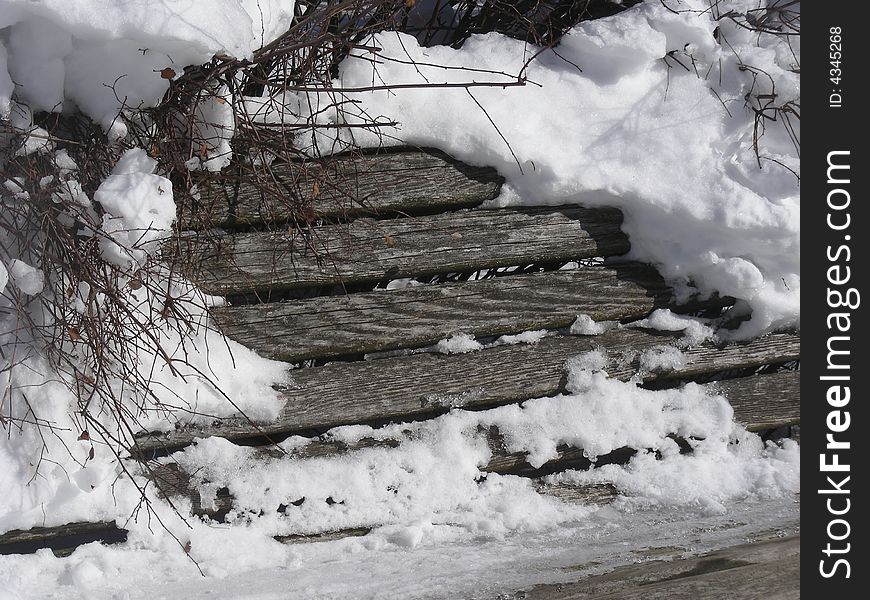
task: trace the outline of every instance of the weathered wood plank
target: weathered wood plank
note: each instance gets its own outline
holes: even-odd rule
[[[720,381],[710,385],[725,395],[734,410],[736,420],[745,426],[750,432],[800,424],[800,371],[785,371],[779,373],[746,377]]]
[[[314,227],[302,233],[293,229],[276,232],[260,232],[222,235],[211,232],[177,239],[174,245],[174,266],[208,293],[219,295],[277,292],[295,288],[365,282],[452,272],[471,272],[495,267],[547,263],[621,254],[629,250],[628,238],[620,231],[622,216],[618,210],[565,207],[519,211],[511,210],[483,210],[388,220],[359,219],[350,223]]]
[[[78,522],[54,527],[38,527],[27,530],[13,530],[0,535],[0,555],[33,553],[44,548],[49,548],[58,556],[68,555],[76,546],[97,541],[109,544],[127,541],[127,531],[118,527],[115,523],[101,522]]]
[[[182,229],[202,229],[266,223],[285,223],[292,220],[336,219],[362,215],[420,214],[475,206],[498,195],[503,180],[493,168],[471,166],[454,160],[439,150],[406,150],[342,155],[317,163],[274,163],[268,171],[265,167],[248,167],[251,172],[227,174],[231,178],[241,177],[241,183],[224,183],[213,176],[198,183],[200,200],[179,205],[178,220]],[[257,188],[252,182],[263,177],[269,182],[266,192]]]
[[[344,363],[291,371],[292,383],[282,389],[287,402],[275,422],[256,426],[231,418],[210,427],[180,429],[165,433],[144,434],[136,439],[135,452],[146,454],[157,451],[170,451],[191,443],[195,437],[219,436],[234,440],[320,431],[341,425],[421,418],[445,412],[452,407],[476,408],[506,404],[565,392],[566,359],[596,348],[606,349],[613,360],[608,374],[625,381],[637,373],[637,354],[645,349],[675,341],[672,335],[658,335],[636,329],[616,329],[599,336],[557,336],[546,338],[534,345],[506,345],[461,355],[424,354]],[[720,348],[708,343],[685,351],[686,363],[671,373],[647,373],[646,380],[694,377],[704,373],[781,363],[800,359],[800,337],[793,334],[773,334],[747,343],[730,345]],[[752,427],[760,416],[757,412],[747,412],[745,422]],[[771,395],[767,403],[774,402],[780,411],[786,409],[778,397]],[[796,386],[791,385],[789,395],[798,399]],[[799,411],[799,403],[792,400],[791,410]],[[783,418],[794,419],[794,413],[786,412]],[[752,404],[744,404],[740,410],[749,410]]]
[[[800,535],[740,545],[698,556],[653,561],[618,568],[606,574],[587,577],[571,582],[541,585],[509,595],[501,594],[499,598],[531,600],[603,600],[607,599],[680,600],[745,600],[751,598],[791,600],[800,596]],[[586,565],[577,565],[581,569]]]
[[[227,336],[267,357],[292,362],[308,359],[355,355],[402,348],[425,347],[460,331],[477,336],[509,334],[529,330],[567,328],[581,312],[597,320],[638,319],[656,308],[670,305],[671,291],[653,269],[637,265],[610,266],[594,265],[571,271],[548,272],[450,284],[429,285],[398,290],[386,290],[268,304],[214,309],[213,315],[219,327]]]

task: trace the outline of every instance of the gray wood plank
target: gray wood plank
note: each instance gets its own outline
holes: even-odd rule
[[[367,361],[340,363],[291,371],[292,383],[281,388],[287,402],[274,423],[255,426],[237,419],[226,419],[211,427],[187,428],[165,433],[144,434],[136,439],[138,453],[177,449],[192,442],[195,437],[219,436],[237,440],[264,436],[303,433],[342,425],[422,418],[445,412],[452,407],[476,408],[499,405],[558,394],[565,390],[566,359],[596,348],[606,348],[612,359],[609,375],[626,381],[637,372],[637,352],[674,341],[674,336],[656,334],[636,329],[616,329],[599,336],[557,336],[546,338],[534,345],[506,345],[461,355],[419,354]],[[782,333],[719,348],[710,343],[685,351],[686,363],[670,373],[648,373],[645,379],[694,377],[704,373],[781,363],[800,359],[800,339],[798,335]],[[791,400],[789,412],[775,394],[769,394],[766,404],[774,403],[779,418],[792,419],[799,407],[796,385],[792,383],[787,389]],[[770,420],[752,408],[752,403],[743,403],[738,410],[747,411],[744,421],[751,426]],[[774,389],[784,379],[795,376],[774,377]],[[753,397],[763,402],[764,392]],[[721,384],[727,395],[728,386],[737,384]]]
[[[677,556],[674,560],[659,560],[621,567],[605,574],[586,577],[565,583],[540,585],[510,595],[502,594],[499,598],[534,600],[599,600],[612,599],[723,600],[774,599],[791,600],[800,596],[800,535],[794,535],[783,538],[739,545],[699,556],[679,557],[679,549],[674,549]],[[583,569],[588,565],[578,565],[578,569]]]
[[[731,379],[717,382],[710,385],[725,395],[735,412],[735,418],[750,431],[757,431],[776,428],[800,423],[800,371],[785,371],[779,373]]]
[[[245,171],[206,176],[198,182],[200,200],[182,202],[177,210],[180,229],[203,229],[256,224],[343,218],[364,215],[420,214],[475,206],[498,195],[503,179],[491,167],[476,167],[461,163],[438,150],[406,150],[340,155],[321,162],[274,162],[271,168],[248,166]],[[252,183],[262,178],[268,182],[264,189]]]
[[[292,362],[315,358],[326,358],[404,348],[425,347],[460,331],[477,336],[510,334],[529,330],[567,328],[581,312],[597,320],[637,319],[657,308],[669,305],[671,292],[659,275],[652,269],[636,265],[613,267],[597,265],[575,270],[540,273],[450,284],[429,285],[398,290],[386,290],[268,304],[220,308],[213,310],[215,321],[227,336],[267,357]]]
[[[350,223],[314,227],[303,232],[293,229],[279,231],[232,234],[204,233],[177,239],[173,256],[164,257],[208,293],[219,295],[278,292],[290,289],[357,282],[376,282],[387,279],[453,272],[469,272],[503,266],[548,263],[622,254],[629,250],[628,238],[621,232],[622,215],[618,210],[565,207],[519,211],[513,210],[482,210],[387,220],[358,219]]]

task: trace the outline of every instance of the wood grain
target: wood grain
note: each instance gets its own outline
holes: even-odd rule
[[[638,265],[606,266],[594,265],[571,271],[558,271],[471,281],[351,294],[346,296],[331,296],[269,304],[219,308],[212,313],[219,327],[227,336],[269,358],[293,362],[309,359],[356,355],[403,348],[425,347],[460,331],[476,336],[490,336],[542,329],[556,329],[569,326],[579,314],[587,314],[597,321],[641,318],[656,308],[670,305],[671,291],[653,269]]]
[[[475,206],[498,195],[503,180],[493,168],[472,166],[460,162],[437,150],[403,150],[335,156],[320,163],[274,162],[271,168],[250,167],[250,172],[207,176],[198,182],[200,200],[182,202],[178,208],[179,229],[202,229],[304,220],[348,218],[361,215],[422,214]],[[258,178],[266,178],[268,192],[253,184]],[[230,182],[224,183],[220,177],[226,177]]]
[[[136,438],[135,452],[142,455],[169,452],[189,444],[196,437],[218,436],[235,440],[309,433],[343,425],[419,419],[443,413],[454,407],[483,408],[554,395],[565,391],[567,359],[596,348],[606,349],[611,359],[610,376],[628,381],[637,371],[637,356],[642,350],[674,342],[674,338],[634,329],[616,329],[599,336],[558,336],[547,338],[534,345],[504,345],[466,354],[448,355],[427,353],[374,360],[332,364],[291,372],[292,383],[281,388],[286,398],[285,405],[275,422],[256,426],[238,419],[226,419],[209,427],[192,427],[164,433],[144,434]],[[685,351],[686,361],[683,366],[668,373],[648,373],[644,380],[651,381],[661,378],[690,378],[705,373],[789,362],[800,358],[800,337],[783,333],[723,347],[707,344]],[[776,387],[789,378],[788,397],[799,398],[795,375],[775,377],[767,403],[773,403],[771,414],[792,418],[799,405],[793,400],[784,403],[775,395]],[[740,405],[750,426],[768,422],[764,415],[753,411],[753,401]],[[762,401],[766,392],[758,391],[754,397]]]
[[[800,420],[800,371],[785,371],[779,373],[753,376],[720,381],[709,385],[725,395],[735,412],[735,419],[751,431],[758,431],[799,424]]]
[[[498,267],[560,262],[592,257],[622,254],[629,250],[628,240],[620,229],[622,215],[618,210],[567,207],[529,210],[481,210],[388,220],[358,219],[350,223],[313,227],[302,232],[295,230],[230,234],[209,233],[177,238],[173,255],[167,257],[182,274],[194,281],[206,292],[217,295],[267,294],[300,288],[368,282],[455,272],[469,272]]]

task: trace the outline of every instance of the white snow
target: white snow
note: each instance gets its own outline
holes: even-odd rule
[[[247,59],[257,49],[287,29],[293,16],[294,0],[210,0],[206,2],[192,2],[188,0],[164,0],[160,2],[135,2],[117,0],[0,0],[0,45],[0,118],[8,114],[11,92],[35,110],[58,111],[69,101],[107,129],[112,127],[122,107],[154,106],[167,90],[169,82],[160,75],[163,69],[170,68],[180,75],[187,66],[208,62],[216,53]]]
[[[154,253],[161,239],[166,239],[176,215],[176,209],[172,194],[172,184],[167,178],[154,174],[158,162],[149,157],[144,150],[137,148],[127,151],[116,164],[110,176],[104,180],[93,197],[107,211],[102,220],[102,230],[106,235],[99,240],[105,261],[130,269],[141,266],[149,255]]]
[[[484,347],[481,343],[475,340],[474,336],[462,332],[458,332],[436,343],[435,351],[446,354],[455,354],[466,353],[480,350]]]
[[[543,52],[522,72],[531,82],[523,87],[415,88],[344,94],[343,99],[356,103],[341,118],[326,108],[335,96],[284,99],[301,120],[320,110],[319,121],[365,122],[372,117],[400,122],[398,127],[379,127],[377,133],[360,129],[318,129],[298,137],[298,145],[328,150],[352,142],[374,145],[399,143],[438,147],[469,163],[496,166],[509,183],[494,205],[579,203],[622,208],[634,258],[654,262],[666,278],[687,290],[690,282],[702,292],[734,296],[752,307],[752,318],[733,335],[745,338],[779,328],[799,325],[800,273],[799,181],[789,169],[799,172],[799,157],[781,120],[768,126],[759,141],[760,168],[753,150],[754,111],[746,103],[747,92],[769,93],[769,85],[742,67],[748,64],[769,74],[780,104],[799,97],[799,79],[790,50],[780,38],[745,31],[727,19],[713,21],[708,2],[687,0],[677,15],[659,2],[649,2],[606,19],[582,23],[561,41],[557,52]],[[533,51],[527,44],[495,34],[473,36],[460,48],[420,47],[414,37],[382,32],[366,44],[381,49],[375,60],[364,50],[342,64],[338,87],[356,88],[384,82],[412,84],[482,81],[512,82],[504,73],[518,74]],[[733,0],[727,7],[739,12],[756,8],[754,0]],[[462,69],[490,69],[492,76]],[[728,41],[718,44],[714,32]]]
[[[629,326],[664,331],[675,332],[679,331],[683,332],[679,342],[683,347],[696,345],[708,340],[715,338],[715,331],[701,319],[687,316],[674,314],[670,309],[657,309],[646,318],[634,322]]]
[[[589,315],[583,314],[577,316],[570,328],[569,333],[577,335],[588,335],[590,336],[599,335],[607,331],[609,323],[599,323],[594,321]]]

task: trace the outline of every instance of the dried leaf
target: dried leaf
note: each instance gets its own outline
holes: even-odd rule
[[[80,333],[78,329],[74,327],[70,327],[69,329],[68,327],[68,334],[70,339],[74,342],[80,341],[81,337]]]
[[[395,246],[395,240],[392,236],[388,235],[385,235],[384,238],[386,245],[391,248]]]
[[[226,102],[226,100],[224,98],[220,97],[215,97],[215,101],[220,104],[225,104]]]
[[[138,278],[134,278],[129,281],[128,281],[127,285],[130,289],[135,291],[136,290],[140,289],[143,285],[142,281]]]
[[[319,197],[320,193],[319,185],[318,185],[316,181],[313,185],[312,190],[312,197],[315,198]]]
[[[206,158],[208,154],[208,148],[206,144],[205,143],[201,143],[199,149],[199,153],[201,157],[202,158]]]
[[[77,441],[86,441],[90,440],[90,436],[88,431],[87,430],[83,430],[77,439],[79,440]]]
[[[185,554],[189,554],[191,550],[192,546],[191,540],[190,542],[189,540],[184,544],[183,548],[183,552],[184,550]]]
[[[160,71],[161,78],[170,80],[176,77],[176,71],[170,67],[166,67]]]
[[[95,447],[91,446],[88,456],[88,460],[92,460],[93,459],[95,454],[94,448]]]
[[[416,2],[416,0],[406,0],[406,5],[408,9],[413,8]]]

